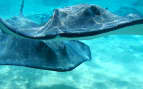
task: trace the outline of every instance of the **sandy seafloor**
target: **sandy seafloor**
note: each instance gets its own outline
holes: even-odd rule
[[[135,35],[110,35],[112,36],[107,36],[98,38],[91,40],[86,40],[82,42],[86,43],[90,48],[92,53],[92,60],[82,64],[72,71],[68,72],[56,72],[44,70],[34,69],[21,67],[9,66],[0,66],[0,89],[143,89],[143,36]],[[95,3],[104,7],[108,7],[110,10],[110,6],[113,11],[119,8],[119,7],[126,6],[135,8],[142,12],[142,6],[143,2],[140,0],[124,0],[124,2],[121,2],[121,0],[97,0]],[[15,15],[14,12],[17,12],[17,9],[12,9],[18,7],[14,4],[3,4],[4,2],[0,1],[0,5],[7,5],[7,6],[0,6],[0,10],[4,12],[0,14],[1,17],[5,17]],[[31,9],[37,6],[33,4],[32,5],[34,6],[26,5],[28,6],[24,8],[28,10],[28,11],[25,10],[25,14],[29,15],[37,12],[37,13],[41,11],[42,13],[47,10],[41,8],[47,8],[43,6],[42,4],[40,9]],[[77,0],[74,4],[80,3],[81,1],[82,0]],[[89,2],[89,0],[84,0],[84,2],[92,3],[94,2]],[[8,0],[9,2],[14,3],[14,0]],[[56,4],[52,2],[51,2],[49,5]],[[15,3],[20,3],[16,0],[15,0]],[[27,1],[27,3],[33,1],[31,0]],[[12,8],[8,8],[8,6],[9,6],[14,7]],[[67,4],[71,5],[73,4],[69,3]],[[133,7],[135,3],[136,7]],[[37,4],[39,0],[37,0]],[[59,5],[58,3],[56,6]]]

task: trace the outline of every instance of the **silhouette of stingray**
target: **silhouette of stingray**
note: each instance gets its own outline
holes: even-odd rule
[[[132,13],[124,17],[119,16],[115,15],[108,11],[95,5],[90,5],[84,4],[68,7],[61,9],[56,9],[54,12],[53,16],[43,25],[37,24],[24,16],[23,13],[24,4],[24,0],[22,0],[22,2],[20,12],[20,16],[18,16],[5,20],[4,21],[1,17],[0,20],[0,30],[1,28],[0,37],[0,64],[3,65],[13,65],[29,67],[56,71],[69,71],[73,69],[82,63],[86,61],[91,59],[91,55],[89,47],[83,43],[75,40],[82,39],[87,39],[94,38],[100,36],[113,34],[117,33],[121,34],[125,33],[132,34],[143,34],[143,31],[138,29],[133,30],[125,29],[120,29],[126,27],[126,28],[135,26],[141,24],[143,24],[143,20],[141,16]]]

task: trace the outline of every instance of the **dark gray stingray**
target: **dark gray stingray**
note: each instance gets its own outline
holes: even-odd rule
[[[24,37],[26,38],[37,39],[47,40],[52,39],[76,39],[83,39],[91,37],[93,38],[98,35],[101,34],[109,32],[113,32],[122,28],[131,26],[139,24],[143,24],[143,18],[140,16],[136,14],[132,13],[130,13],[126,16],[118,16],[98,6],[94,5],[81,4],[81,5],[72,6],[64,8],[56,9],[54,12],[53,16],[43,25],[36,26],[34,25],[35,23],[31,21],[27,18],[21,15],[7,20],[0,19],[0,28],[4,31],[13,35]],[[132,30],[130,30],[126,33],[131,32],[132,32]],[[24,5],[25,4],[22,4],[22,8]],[[21,8],[21,14],[22,12],[23,8],[22,10]],[[143,32],[141,29],[140,31],[143,33]],[[135,34],[137,33],[134,30]]]
[[[73,69],[82,63],[86,61],[91,59],[91,55],[89,47],[83,43],[82,43],[78,41],[41,41],[29,39],[21,38],[17,38],[13,36],[5,34],[0,31],[0,65],[12,65],[30,67],[40,69],[50,70],[57,71],[69,71]]]
[[[38,40],[23,38],[12,35],[14,34],[9,34],[5,33],[5,30],[11,32],[12,29],[9,26],[5,25],[4,27],[3,22],[1,19],[0,30],[0,65],[11,65],[22,66],[40,69],[50,70],[63,72],[65,71],[69,71],[75,68],[82,63],[86,61],[91,59],[91,55],[89,47],[83,43],[79,41],[73,41],[75,40],[68,41],[64,41],[44,40]],[[34,32],[37,32],[39,27],[40,27],[42,23],[41,21],[41,24],[37,24],[28,19],[25,18],[22,13],[24,5],[24,0],[23,0],[20,11],[20,16],[18,17],[14,17],[10,19],[6,20],[6,25],[7,23],[9,24],[14,28],[22,29],[20,30],[23,32],[25,32],[31,34],[31,33],[36,34],[38,34]],[[13,31],[17,31],[15,33],[16,36],[18,32],[19,33],[23,36],[27,35],[24,33],[24,34],[18,31],[13,29]],[[43,20],[43,18],[40,19]]]
[[[29,19],[22,14],[24,5],[24,0],[22,0],[22,2],[19,16],[4,20],[0,17],[0,30],[3,32],[0,32],[0,65],[13,65],[29,67],[35,68],[42,69],[57,71],[68,71],[73,69],[85,61],[89,60],[91,59],[91,55],[89,47],[83,43],[71,39],[79,39],[99,35],[104,33],[108,33],[112,32],[121,33],[125,32],[127,33],[134,32],[132,33],[138,34],[143,33],[142,28],[141,30],[137,29],[134,30],[124,29],[121,30],[120,28],[128,27],[132,27],[132,25],[142,24],[143,20],[141,16],[132,13],[128,15],[123,17],[115,15],[108,11],[95,5],[81,5],[73,6],[61,9],[57,9],[55,10],[53,15],[44,25],[42,24],[38,24]],[[60,39],[58,40],[48,40],[50,39]],[[64,39],[69,39],[71,40],[62,40]],[[117,32],[120,31],[122,32]]]

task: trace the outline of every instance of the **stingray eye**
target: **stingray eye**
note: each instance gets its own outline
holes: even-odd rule
[[[92,13],[89,8],[88,8],[84,10],[83,13],[84,16],[92,16]]]
[[[98,7],[94,6],[91,6],[90,9],[94,15],[101,15],[99,10]]]
[[[95,6],[92,6],[88,8],[82,13],[86,16],[93,16],[100,15],[100,13],[99,9]]]

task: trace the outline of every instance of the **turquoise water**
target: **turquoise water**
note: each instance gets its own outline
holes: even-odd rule
[[[21,67],[9,66],[0,66],[0,89],[143,89],[143,66],[142,68],[143,62],[143,36],[135,35],[110,35],[112,36],[108,36],[97,38],[92,40],[88,40],[82,41],[90,47],[92,54],[92,60],[86,62],[82,64],[72,71],[68,72],[55,72],[51,71],[34,69]],[[141,0],[123,0],[125,1],[117,0],[71,0],[55,0],[51,1],[45,0],[25,0],[26,5],[24,11],[24,15],[28,16],[31,15],[35,14],[46,13],[50,16],[52,13],[54,8],[58,8],[83,3],[97,4],[98,5],[105,8],[109,8],[109,10],[115,13],[120,7],[128,7],[127,11],[131,8],[138,11],[138,13],[142,14],[143,12],[143,1]],[[0,1],[0,12],[1,10],[0,16],[4,18],[7,18],[18,15],[19,11],[20,0],[9,0],[5,1]]]

